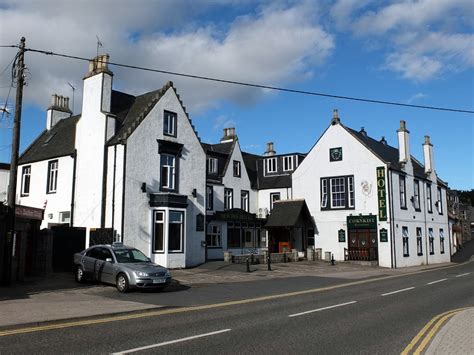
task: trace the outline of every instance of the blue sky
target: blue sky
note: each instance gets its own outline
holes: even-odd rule
[[[166,70],[318,92],[416,104],[474,110],[474,40],[473,29],[474,9],[471,1],[453,0],[393,1],[236,1],[162,1],[157,4],[149,1],[115,1],[110,15],[111,2],[4,1],[0,1],[0,45],[18,43],[20,37],[25,36],[29,47],[88,57],[96,55],[97,35],[103,44],[101,51],[109,53],[112,61]],[[247,151],[261,154],[267,141],[274,141],[277,153],[307,152],[329,124],[334,107],[338,109],[343,123],[355,129],[362,127],[374,138],[385,136],[389,144],[397,147],[396,132],[400,120],[405,120],[410,131],[411,153],[421,161],[424,135],[431,135],[437,174],[455,189],[474,189],[474,115],[370,104],[238,87],[112,67],[115,89],[138,94],[161,87],[168,80],[173,80],[203,141],[217,143],[224,127],[235,126],[242,148]],[[23,111],[21,150],[25,149],[45,127],[45,111],[53,93],[71,96],[70,81],[76,88],[75,113],[80,113],[82,78],[88,68],[86,63],[28,52],[25,60],[29,71]],[[4,117],[0,124],[0,161],[8,162],[10,158],[11,120]],[[0,48],[0,71],[7,67],[15,53],[14,49]],[[10,82],[9,69],[0,78],[0,102],[5,102]],[[8,101],[14,103],[14,91]]]

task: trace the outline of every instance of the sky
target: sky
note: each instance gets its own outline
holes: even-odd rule
[[[121,0],[54,0],[0,0],[0,46],[18,44],[23,35],[26,39],[26,47],[90,58],[99,53],[108,53],[112,62],[236,81],[344,96],[349,96],[419,105],[444,107],[474,111],[474,3],[469,0],[409,0],[393,1],[347,0],[296,1],[196,0],[129,1]],[[397,130],[404,119],[410,132],[410,152],[423,163],[422,143],[428,134],[434,147],[435,170],[452,189],[474,189],[474,114],[469,114],[373,104],[267,90],[205,81],[111,66],[114,76],[114,89],[136,95],[160,88],[169,80],[173,81],[202,140],[208,143],[218,143],[225,127],[235,127],[242,150],[262,155],[267,142],[273,142],[277,153],[308,152],[330,123],[333,109],[338,109],[343,124],[357,130],[364,127],[370,137],[379,139],[384,135],[390,145],[397,147]],[[72,97],[74,85],[74,114],[81,113],[82,79],[87,71],[87,62],[26,52],[27,84],[24,88],[20,153],[46,128],[46,110],[54,93]],[[0,102],[14,112],[15,88],[8,94],[11,82],[11,62],[18,50],[14,48],[0,48]],[[0,117],[0,162],[10,162],[13,113]]]

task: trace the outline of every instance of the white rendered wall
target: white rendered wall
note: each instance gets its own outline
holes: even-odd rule
[[[122,214],[123,198],[122,200],[123,193],[124,161],[124,145],[117,144],[119,145],[108,147],[107,152],[108,156],[107,177],[106,200],[106,215],[105,228],[113,228],[117,234],[117,240],[121,240],[122,232]],[[115,174],[115,182],[114,179],[114,172]]]
[[[321,248],[323,252],[332,252],[336,260],[344,260],[344,249],[348,247],[348,239],[347,216],[351,215],[377,215],[377,225],[378,233],[381,228],[387,229],[388,235],[388,242],[378,242],[379,265],[385,267],[391,267],[391,250],[390,245],[391,241],[389,208],[387,207],[387,222],[378,220],[378,207],[376,175],[376,168],[386,165],[372,153],[344,128],[340,125],[331,125],[324,133],[297,169],[292,175],[293,191],[293,199],[304,198],[311,214],[315,220],[317,231],[315,235],[315,248]],[[345,175],[354,175],[355,199],[355,209],[349,210],[334,210],[322,211],[320,205],[320,178],[325,177],[347,176]],[[329,162],[329,148],[342,147],[343,155],[342,161]],[[338,241],[338,229],[344,229],[346,233],[346,242],[342,243]],[[363,193],[362,184],[368,187],[367,192]],[[389,204],[388,189],[387,194],[387,206]]]
[[[7,200],[7,194],[9,182],[9,170],[6,170],[0,169],[0,203]]]
[[[205,262],[205,249],[200,243],[205,240],[205,232],[196,232],[196,215],[201,214],[205,216],[206,156],[176,96],[174,90],[170,88],[159,101],[127,140],[126,153],[126,177],[124,219],[124,243],[132,245],[146,253],[157,263],[173,268],[189,267]],[[149,203],[149,192],[160,193],[160,158],[157,139],[163,139],[184,144],[182,155],[179,159],[179,195],[188,195],[188,205],[185,218],[186,227],[185,238],[185,252],[181,254],[152,254],[152,210],[164,208],[150,208]],[[163,136],[163,113],[165,109],[177,113],[177,138]],[[147,184],[147,194],[141,191],[142,182]],[[191,196],[194,188],[197,192],[197,198]]]
[[[44,214],[44,218],[41,224],[41,229],[48,227],[48,224],[56,224],[61,223],[59,213],[71,210],[72,187],[73,177],[73,171],[74,159],[68,156],[41,161],[34,163],[22,165],[18,166],[17,191],[17,204],[32,207],[43,209],[46,204],[46,208]],[[58,159],[57,189],[55,193],[46,193],[47,186],[48,162]],[[30,192],[28,196],[21,196],[22,167],[31,165],[30,188]]]
[[[286,188],[280,188],[270,189],[258,190],[258,212],[261,208],[263,210],[266,208],[270,213],[270,195],[274,193],[280,193],[280,199],[283,200],[288,200],[292,199],[292,189],[293,188],[290,187]]]
[[[109,101],[112,87],[112,79],[111,75],[104,73],[100,73],[84,80],[84,87],[82,111],[82,115],[76,126],[76,141],[77,157],[75,203],[74,226],[81,227],[87,227],[87,246],[88,244],[88,236],[90,228],[101,228],[101,212],[103,179],[104,157],[104,149],[106,129],[106,116],[100,109],[109,110],[110,102],[105,102],[103,97]]]

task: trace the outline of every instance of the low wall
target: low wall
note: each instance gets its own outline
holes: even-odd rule
[[[267,262],[268,252],[264,251],[264,254],[246,254],[234,255],[230,252],[224,252],[224,261],[226,262],[240,264],[245,264],[248,258],[250,264],[266,264]],[[292,262],[299,261],[298,251],[294,250],[295,251],[284,253],[270,253],[270,263],[277,263]]]

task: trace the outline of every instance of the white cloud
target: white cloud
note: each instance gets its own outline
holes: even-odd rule
[[[236,124],[236,121],[232,118],[226,115],[221,115],[217,117],[216,117],[214,121],[213,129],[216,130],[218,130],[226,128],[235,128]]]
[[[411,104],[415,102],[416,101],[421,100],[428,97],[427,95],[421,92],[420,92],[418,93],[417,93],[412,96],[407,100],[406,101],[407,104]]]
[[[312,18],[308,3],[291,7],[273,7],[263,8],[248,15],[237,17],[223,30],[216,24],[194,22],[194,13],[201,14],[210,6],[208,1],[166,1],[154,2],[146,1],[132,2],[121,0],[117,2],[105,1],[51,1],[33,2],[29,1],[9,2],[0,6],[0,22],[9,31],[0,31],[1,44],[18,43],[20,37],[25,36],[29,47],[93,58],[96,52],[96,34],[104,44],[103,51],[109,53],[111,62],[125,63],[152,68],[268,85],[284,85],[311,77],[314,66],[323,64],[334,50],[334,39]],[[137,94],[161,87],[166,80],[173,80],[186,105],[193,112],[215,106],[223,99],[243,104],[253,103],[265,94],[262,90],[214,83],[113,67],[115,88]],[[69,82],[76,86],[76,109],[80,100],[81,80],[87,69],[87,63],[27,52],[26,63],[32,76],[24,95],[28,101],[47,106],[52,93],[70,94]],[[0,50],[0,68],[4,67],[13,56],[15,51]],[[0,87],[7,83],[7,78],[3,75]],[[0,88],[0,97],[6,96],[5,90]]]
[[[406,79],[418,82],[430,80],[441,76],[446,73],[463,71],[474,66],[474,35],[469,30],[474,23],[472,0],[404,0],[394,1],[390,3],[346,0],[338,0],[331,9],[331,15],[340,28],[351,31],[359,39],[370,39],[374,48],[374,40],[386,52],[383,67],[399,74]]]

